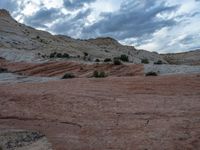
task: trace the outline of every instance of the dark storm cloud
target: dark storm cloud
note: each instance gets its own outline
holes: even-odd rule
[[[94,2],[97,0],[71,0],[73,1],[69,0],[64,0],[64,5],[66,9],[73,10],[78,9],[84,6],[84,4]]]
[[[18,9],[18,5],[16,0],[0,0],[0,9],[6,9],[12,13],[13,12],[17,10]]]
[[[167,6],[163,3],[157,3],[157,1],[151,0],[130,0],[121,5],[121,7],[119,11],[114,13],[110,13],[102,14],[102,15],[104,19],[103,19],[96,23],[88,27],[83,30],[83,36],[87,37],[103,35],[104,36],[112,36],[120,40],[131,37],[138,37],[142,36],[146,34],[150,34],[163,27],[175,25],[175,21],[171,20],[163,20],[156,18],[156,15],[160,13],[164,13],[173,11],[177,9],[177,6],[170,6],[172,7]]]
[[[40,9],[38,12],[37,11],[35,15],[28,17],[27,16],[24,20],[24,22],[35,27],[41,27],[46,28],[45,24],[48,23],[50,23],[56,19],[58,18],[56,17],[61,17],[60,10],[56,9],[51,8],[53,9],[42,8],[44,9]]]
[[[73,37],[77,35],[79,31],[80,33],[81,31],[84,26],[86,22],[86,17],[91,14],[91,9],[86,9],[88,10],[81,11],[77,14],[74,16],[66,16],[60,20],[60,22],[54,25],[51,29],[53,32],[60,34],[66,34],[70,36],[74,36]]]

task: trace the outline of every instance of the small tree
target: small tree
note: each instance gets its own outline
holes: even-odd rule
[[[114,65],[121,65],[122,64],[120,60],[118,59],[114,59],[113,62]]]
[[[61,58],[62,58],[62,54],[61,53],[57,53],[56,57]]]
[[[111,58],[106,58],[105,57],[104,62],[111,62],[112,61]]]
[[[152,71],[145,74],[147,76],[157,76],[157,73]]]
[[[86,52],[84,52],[84,56],[87,57],[88,55],[88,53]]]
[[[7,73],[9,71],[5,68],[0,68],[0,73]]]
[[[142,58],[141,63],[145,64],[149,64],[149,60],[146,58],[144,59],[143,60]]]
[[[75,76],[71,73],[65,73],[62,78],[63,79],[68,79],[75,78]]]
[[[56,57],[55,56],[54,52],[53,54],[52,52],[49,57],[52,58]]]
[[[163,64],[164,63],[160,60],[156,61],[158,62],[154,62],[154,64],[159,65]]]
[[[120,59],[125,62],[129,62],[129,59],[127,55],[123,54],[120,56]]]
[[[61,56],[64,58],[69,58],[70,57],[69,54],[65,53]]]
[[[100,60],[98,59],[96,59],[95,62],[100,62]]]
[[[105,78],[106,77],[106,73],[104,71],[100,71],[100,72],[95,70],[93,73],[93,77],[98,78]]]

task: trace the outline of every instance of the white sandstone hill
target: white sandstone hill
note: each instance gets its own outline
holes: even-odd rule
[[[38,30],[20,23],[19,23],[13,19],[7,10],[1,9],[0,12],[0,57],[5,57],[3,58],[19,61],[24,60],[28,61],[42,58],[48,58],[52,52],[62,53],[66,53],[70,55],[74,59],[79,60],[94,61],[98,58],[100,60],[104,60],[105,58],[109,58],[113,59],[114,57],[118,57],[123,54],[128,55],[130,62],[137,63],[141,63],[141,60],[146,58],[152,63],[160,60],[166,62],[159,54],[142,50],[137,50],[132,46],[126,46],[122,45],[115,40],[108,37],[104,38],[100,38],[85,40],[80,40],[61,35],[53,35],[47,32]]]

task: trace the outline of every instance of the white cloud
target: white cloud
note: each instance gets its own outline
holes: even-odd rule
[[[126,44],[135,46],[138,48],[161,52],[169,52],[184,51],[200,47],[199,38],[200,40],[200,1],[194,0],[118,0],[90,0],[80,7],[76,9],[68,10],[66,6],[64,5],[63,0],[20,0],[16,1],[12,0],[0,0],[1,7],[5,7],[11,11],[16,20],[20,21],[21,23],[25,22],[28,18],[39,19],[33,16],[40,11],[54,9],[59,10],[55,16],[59,16],[44,23],[46,26],[45,30],[56,33],[51,27],[55,25],[59,27],[58,32],[74,36],[78,38],[83,37],[87,37],[83,31],[87,27],[93,25],[96,23],[100,26],[92,26],[102,30],[102,32],[90,31],[96,28],[89,28],[88,32],[94,33],[99,36],[104,36],[106,35],[118,38],[122,44]],[[178,6],[176,10],[170,11],[162,11],[166,8],[165,6],[171,7],[172,6]],[[76,20],[77,15],[82,12],[86,12],[87,10],[91,10],[83,16]],[[102,14],[103,12],[108,14],[107,22],[100,22],[107,16]],[[150,14],[150,17],[147,13],[151,12],[152,9],[155,9],[155,17]],[[40,26],[34,25],[37,28],[41,28],[42,22],[41,22]],[[37,23],[37,20],[33,20],[29,22]],[[152,19],[156,23],[158,20],[158,24],[152,23]],[[168,20],[177,22],[168,22]],[[135,16],[133,14],[141,14]],[[70,31],[66,29],[70,27]],[[10,5],[11,2],[14,5]],[[10,6],[16,6],[14,7],[8,7]],[[140,9],[144,7],[144,10]],[[79,0],[78,2],[83,2]],[[125,17],[121,18],[118,17]]]

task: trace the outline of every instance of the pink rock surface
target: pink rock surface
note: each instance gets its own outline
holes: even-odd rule
[[[42,83],[23,83],[4,85],[0,85],[0,130],[6,128],[10,128],[31,129],[39,131],[45,134],[56,150],[148,150],[158,150],[162,149],[171,150],[180,150],[187,149],[198,150],[200,147],[200,79],[199,75],[173,75],[169,76],[147,77],[109,77],[104,79],[80,78]]]

